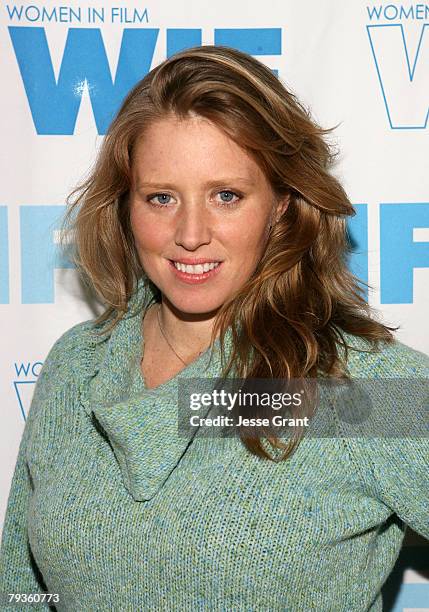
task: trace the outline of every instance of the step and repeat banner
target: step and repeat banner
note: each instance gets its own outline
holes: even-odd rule
[[[398,339],[429,355],[428,312],[429,280],[429,169],[428,158],[429,72],[429,4],[368,2],[362,0],[266,1],[151,0],[143,3],[116,1],[94,2],[74,1],[68,2],[2,2],[0,9],[2,175],[0,205],[1,418],[0,437],[0,521],[3,517],[18,448],[34,387],[43,361],[55,340],[68,328],[101,312],[101,306],[86,294],[72,265],[58,251],[59,229],[67,194],[89,172],[108,126],[127,91],[153,67],[182,48],[208,44],[228,45],[249,53],[269,66],[312,112],[316,121],[326,128],[339,124],[329,140],[341,150],[334,171],[343,183],[358,214],[348,223],[355,250],[350,265],[356,275],[371,285],[367,298],[385,323],[399,326]],[[410,534],[385,597],[392,610],[429,610],[429,543]]]

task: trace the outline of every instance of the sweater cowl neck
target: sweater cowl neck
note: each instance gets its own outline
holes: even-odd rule
[[[92,342],[92,365],[89,369],[89,376],[82,388],[81,399],[86,411],[94,416],[105,431],[120,469],[125,488],[135,501],[148,501],[157,493],[179,462],[196,433],[195,429],[190,434],[178,433],[178,397],[179,379],[216,379],[221,376],[220,349],[219,337],[214,343],[213,349],[209,348],[193,362],[171,379],[153,389],[148,389],[145,385],[140,368],[143,351],[142,321],[144,312],[156,299],[156,290],[146,276],[142,277],[128,303],[127,311],[104,342]],[[227,358],[230,350],[230,329],[225,336],[225,349]]]

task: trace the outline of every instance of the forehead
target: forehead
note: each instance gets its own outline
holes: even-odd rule
[[[237,144],[223,132],[220,128],[205,118],[198,116],[181,119],[175,116],[168,116],[151,123],[140,136],[135,146],[133,157],[133,175],[146,178],[149,174],[152,178],[167,178],[162,174],[190,173],[203,176],[221,174],[227,176],[239,176],[254,181],[258,179],[263,180],[263,175],[258,165],[248,152]]]

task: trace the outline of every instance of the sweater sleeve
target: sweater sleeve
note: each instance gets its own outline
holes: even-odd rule
[[[367,451],[370,455],[371,469],[378,498],[384,503],[407,525],[429,541],[429,440],[425,438],[408,439],[374,440],[367,447]],[[373,445],[377,441],[377,448]]]
[[[67,384],[67,376],[62,365],[71,359],[71,348],[76,345],[76,338],[85,323],[77,325],[67,331],[54,343],[45,360],[37,380],[24,428],[9,492],[2,534],[0,553],[0,607],[1,611],[20,609],[21,605],[25,610],[30,604],[9,603],[9,593],[25,594],[46,593],[46,586],[32,554],[28,539],[27,524],[27,516],[31,499],[33,485],[28,463],[29,441],[33,430],[42,431],[45,409],[55,390],[61,384]],[[50,609],[48,602],[32,604],[31,609]]]
[[[17,603],[11,603],[9,607],[9,594],[30,594],[46,592],[42,579],[31,553],[27,537],[27,531],[26,527],[28,506],[31,495],[31,480],[26,461],[27,440],[31,426],[31,420],[30,413],[37,411],[34,400],[31,405],[21,441],[10,489],[3,528],[0,555],[0,594],[1,598],[0,605],[0,610],[17,610]],[[48,609],[47,605],[40,605],[40,609]]]
[[[366,389],[383,391],[378,400],[370,404],[374,413],[368,421],[370,425],[363,434],[356,437],[346,434],[345,438],[353,463],[374,496],[383,503],[406,524],[429,541],[429,356],[397,341],[377,356],[361,356],[361,360],[369,369],[359,368],[364,373]],[[340,417],[341,428],[344,435],[348,427]]]

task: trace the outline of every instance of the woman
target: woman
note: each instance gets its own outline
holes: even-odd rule
[[[51,593],[58,610],[256,610],[381,611],[381,588],[398,557],[407,524],[428,538],[429,445],[426,438],[352,438],[338,402],[331,403],[335,436],[294,437],[286,446],[279,435],[256,436],[241,428],[239,437],[202,436],[198,427],[186,433],[177,430],[179,380],[194,383],[233,375],[244,379],[389,378],[427,379],[429,358],[395,340],[391,329],[375,320],[356,280],[346,267],[345,217],[355,213],[342,187],[329,172],[332,156],[323,131],[267,67],[244,53],[225,47],[206,46],[182,51],[156,67],[130,92],[109,129],[92,175],[70,197],[66,227],[73,218],[78,266],[107,306],[102,317],[78,324],[64,334],[51,349],[39,376],[23,436],[10,493],[2,542],[0,590],[10,593]]]

